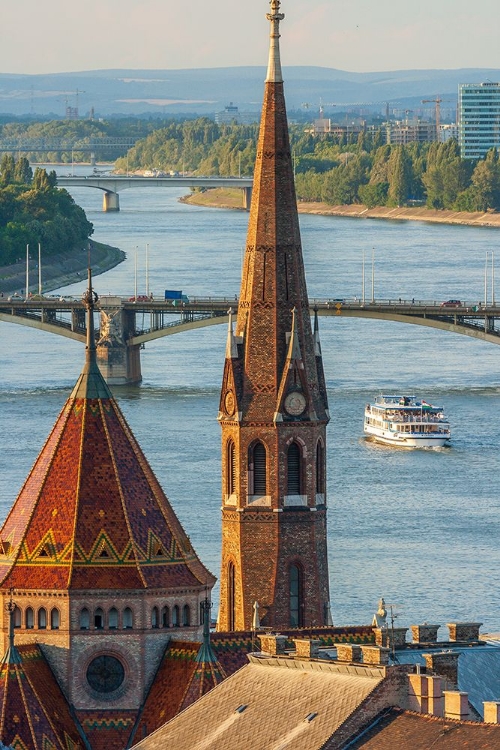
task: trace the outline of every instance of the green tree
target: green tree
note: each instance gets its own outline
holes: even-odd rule
[[[404,146],[397,146],[392,150],[388,165],[388,176],[389,180],[388,199],[391,205],[399,206],[404,205],[410,196],[410,192],[412,180],[412,168],[411,161]]]

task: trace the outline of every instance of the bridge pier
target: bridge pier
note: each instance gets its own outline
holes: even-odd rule
[[[126,385],[140,383],[142,379],[140,356],[140,345],[131,345],[126,342],[133,335],[135,328],[135,313],[123,310],[120,297],[113,298],[101,299],[100,325],[99,338],[96,348],[97,362],[102,375],[109,385]]]
[[[243,206],[246,210],[250,210],[252,195],[252,187],[244,187],[246,188],[242,188],[243,194]]]
[[[115,192],[109,191],[105,191],[103,197],[103,212],[117,212],[120,210],[119,201],[119,194]]]
[[[141,383],[142,378],[140,356],[140,345],[128,346],[125,344],[121,346],[105,344],[101,345],[98,344],[96,350],[98,366],[105,380],[108,385],[128,385]]]

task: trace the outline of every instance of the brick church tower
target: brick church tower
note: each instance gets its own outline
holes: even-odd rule
[[[271,25],[269,61],[254,176],[254,184],[237,320],[235,332],[230,318],[219,415],[222,431],[222,476],[223,486],[221,598],[218,626],[220,631],[250,630],[256,601],[261,625],[274,628],[309,627],[330,624],[329,591],[326,540],[326,428],[329,416],[317,322],[312,331],[303,262],[279,51],[280,1],[271,0],[271,12],[267,17]]]

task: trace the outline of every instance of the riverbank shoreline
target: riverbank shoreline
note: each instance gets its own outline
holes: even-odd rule
[[[482,212],[457,212],[445,210],[429,209],[425,207],[398,207],[394,208],[381,206],[370,209],[363,205],[340,205],[332,206],[325,203],[298,201],[298,213],[368,219],[382,219],[408,221],[423,221],[427,222],[460,225],[494,227],[500,228],[500,213],[492,211]],[[217,188],[191,194],[182,198],[182,202],[190,204],[216,208],[243,210],[241,195],[242,191]]]
[[[77,249],[48,259],[46,263],[42,261],[42,292],[45,293],[80,281],[87,276],[88,260],[87,250]],[[126,259],[126,253],[120,249],[92,240],[91,262],[92,276],[97,276],[113,268]],[[0,294],[5,297],[15,293],[24,295],[26,280],[26,263],[21,261],[8,266],[0,266]],[[39,292],[37,263],[33,258],[30,263],[29,276],[29,291],[35,294]]]

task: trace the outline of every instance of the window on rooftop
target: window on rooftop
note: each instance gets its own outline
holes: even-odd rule
[[[151,627],[154,628],[158,628],[159,626],[159,611],[157,607],[153,607],[151,617]]]
[[[163,628],[167,628],[170,627],[170,611],[168,606],[164,606],[162,609],[162,616],[161,614],[162,626]]]
[[[173,609],[172,616],[172,625],[174,628],[179,627],[179,606],[175,605]]]
[[[183,626],[187,627],[190,626],[190,609],[189,605],[185,604],[183,608]]]
[[[88,630],[90,626],[90,614],[88,609],[87,608],[83,608],[80,613],[79,622],[80,629],[84,630]]]
[[[117,629],[118,627],[118,610],[114,607],[110,609],[108,617],[108,624],[110,629]]]
[[[58,609],[54,607],[51,611],[51,616],[50,614],[51,622],[51,630],[55,630],[59,629],[60,625],[60,614]]]
[[[29,629],[33,629],[34,627],[34,610],[30,607],[29,606],[26,610],[26,628]]]
[[[104,627],[104,613],[102,609],[101,608],[97,608],[94,613],[94,628],[97,629],[103,629]]]

